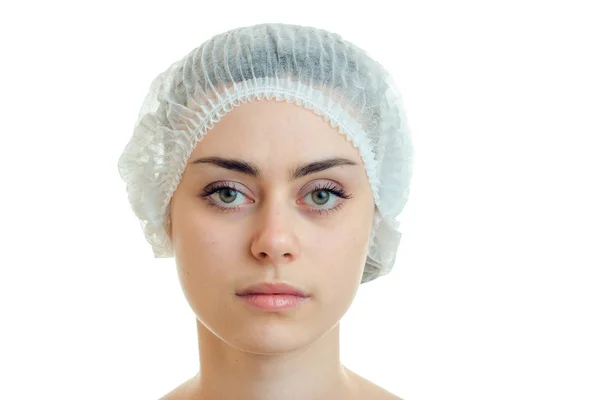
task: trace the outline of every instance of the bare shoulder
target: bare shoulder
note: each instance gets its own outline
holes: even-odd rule
[[[380,400],[404,400],[397,396],[392,393],[361,376],[347,369],[348,372],[353,379],[356,383],[357,390],[359,399]]]
[[[399,397],[379,386],[373,383],[368,381],[368,383],[365,389],[364,395],[362,398],[366,399],[379,400],[404,400]]]
[[[357,400],[362,400],[366,399],[371,400],[404,400],[399,397],[359,375],[349,370],[347,370],[350,376],[355,384]],[[159,400],[191,400],[193,397],[193,388],[194,378],[191,378],[160,398]]]
[[[369,396],[368,398],[370,399],[377,400],[403,400],[403,399],[388,391],[380,387],[373,384],[372,385],[374,386],[372,392]]]
[[[190,378],[189,380],[183,383],[174,389],[163,396],[158,400],[187,400],[192,399],[192,393],[191,389],[192,383],[194,378]]]

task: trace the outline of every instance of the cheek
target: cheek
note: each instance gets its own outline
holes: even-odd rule
[[[186,276],[197,281],[222,281],[227,273],[231,273],[233,262],[236,252],[231,249],[239,249],[241,245],[239,236],[240,230],[233,229],[233,226],[220,222],[216,224],[205,218],[188,217],[186,220],[176,226],[175,231],[174,249],[181,269],[185,270]]]
[[[232,290],[236,272],[234,267],[236,263],[234,259],[236,253],[230,249],[239,247],[234,238],[235,232],[230,229],[226,229],[219,225],[219,229],[205,225],[195,225],[189,224],[177,227],[178,245],[175,250],[177,270],[181,286],[188,303],[198,318],[203,320],[213,314],[215,308],[219,308],[219,303],[227,298],[226,294]]]
[[[310,257],[314,266],[310,280],[315,286],[316,296],[319,301],[323,322],[339,321],[348,310],[357,294],[363,274],[367,252],[368,240],[364,233],[365,229],[353,231],[345,224],[344,229],[340,227],[327,234],[315,248]]]
[[[327,230],[315,240],[314,245],[315,252],[311,257],[316,257],[315,262],[323,267],[322,271],[323,273],[322,279],[325,281],[334,281],[351,287],[361,279],[365,261],[367,256],[370,231],[370,220],[356,213],[354,218],[349,218],[347,222],[333,229]]]

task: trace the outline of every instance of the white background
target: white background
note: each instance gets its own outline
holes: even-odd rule
[[[417,153],[412,193],[402,219],[403,236],[393,272],[363,286],[342,322],[342,363],[406,400],[471,399],[600,399],[600,233],[599,158],[600,110],[600,18],[595,1],[368,1],[364,2],[328,1],[172,1],[13,2],[0,5],[1,140],[0,399],[157,399],[197,372],[195,319],[181,292],[173,260],[155,260],[127,200],[125,187],[117,173],[117,159],[131,135],[139,107],[154,76],[213,35],[232,28],[270,21],[309,25],[331,30],[362,47],[393,73],[402,92]]]

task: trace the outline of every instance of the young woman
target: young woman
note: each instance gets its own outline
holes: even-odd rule
[[[264,24],[236,29],[213,37],[157,77],[144,104],[132,138],[119,161],[119,170],[127,185],[130,202],[157,257],[175,257],[178,275],[186,298],[196,317],[200,371],[161,399],[311,400],[324,399],[400,399],[341,365],[339,351],[339,322],[353,301],[359,285],[388,273],[393,266],[400,238],[397,219],[408,199],[414,152],[400,97],[390,76],[363,51],[334,34],[314,28],[281,24]]]

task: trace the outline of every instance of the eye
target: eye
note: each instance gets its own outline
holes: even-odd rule
[[[241,198],[246,197],[243,194],[230,184],[224,182],[220,182],[214,185],[210,185],[199,195],[207,200],[207,207],[215,207],[219,210],[225,212],[234,211],[240,209],[239,205],[232,206],[232,204],[236,204],[235,201]],[[215,200],[213,194],[218,195]],[[220,205],[221,203],[229,205],[227,206]]]
[[[214,185],[210,185],[199,195],[207,200],[207,207],[214,207],[223,212],[231,212],[239,210],[245,196],[231,184],[224,182],[220,182]],[[353,198],[344,189],[336,186],[332,183],[315,187],[311,192],[304,196],[305,201],[312,202],[319,207],[312,207],[311,212],[315,212],[321,214],[339,210],[343,204],[338,198],[348,199]],[[236,200],[242,200],[237,203]]]
[[[344,202],[339,202],[339,198],[348,199],[352,197],[343,188],[335,186],[332,182],[327,184],[315,187],[313,190],[304,197],[305,199],[310,198],[311,201],[320,206],[312,211],[321,214],[336,211],[340,209]]]

